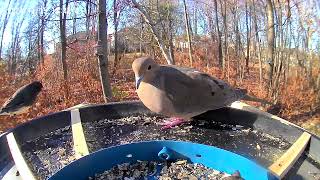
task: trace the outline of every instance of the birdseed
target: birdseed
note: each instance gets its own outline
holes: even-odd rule
[[[225,149],[243,156],[247,158],[252,159],[265,166],[268,166],[290,147],[290,143],[282,138],[273,136],[264,132],[246,127],[234,125],[223,124],[214,120],[210,121],[206,120],[197,120],[169,130],[161,130],[159,123],[163,122],[166,118],[165,117],[150,115],[141,115],[137,116],[132,116],[116,119],[103,119],[99,121],[82,123],[88,147],[91,153],[101,149],[113,146],[135,142],[153,140],[173,140],[186,141],[214,146]],[[20,147],[23,154],[34,174],[39,179],[47,179],[52,175],[71,162],[75,160],[72,138],[72,133],[70,125],[42,136],[34,140],[25,143]]]
[[[196,163],[192,164],[187,162],[187,160],[177,160],[176,162],[172,162],[138,161],[134,163],[126,163],[115,166],[109,170],[104,171],[103,173],[97,174],[93,177],[89,177],[88,180],[143,180],[152,177],[157,180],[174,180],[178,179],[185,180],[222,180],[227,177],[230,177],[231,175],[207,167],[201,164]]]
[[[232,125],[220,123],[220,122],[204,120],[198,120],[167,130],[161,130],[161,125],[159,124],[167,118],[159,116],[141,115],[139,116],[133,116],[117,119],[108,119],[92,122],[83,123],[83,127],[88,147],[91,153],[100,149],[122,144],[126,144],[134,142],[154,140],[169,140],[186,141],[214,146],[242,155],[247,158],[256,160],[260,163],[268,166],[276,159],[284,153],[291,145],[288,141],[280,137],[276,137],[261,131],[238,125]]]
[[[37,179],[47,179],[55,173],[57,172],[65,166],[76,159],[74,154],[73,147],[72,134],[70,126],[66,126],[66,127],[58,129],[50,133],[44,135],[32,141],[28,141],[20,147],[23,153],[24,157],[28,163],[35,176],[37,176]]]

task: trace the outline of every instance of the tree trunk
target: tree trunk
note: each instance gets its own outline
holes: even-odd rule
[[[40,5],[37,10],[37,15],[39,19],[39,21],[37,31],[37,56],[38,64],[42,63],[41,60],[41,49],[40,51],[41,47],[41,20],[40,9]]]
[[[12,12],[12,8],[11,10],[9,9],[11,1],[12,0],[9,0],[8,5],[6,8],[6,13],[4,18],[2,27],[1,27],[2,29],[0,41],[0,62],[2,59],[2,53],[3,39],[5,30],[7,26],[7,24]]]
[[[273,81],[272,86],[272,96],[275,101],[277,101],[279,93],[280,81],[283,70],[283,64],[284,46],[284,40],[282,20],[282,8],[280,3],[279,0],[278,1],[274,3],[278,3],[278,6],[279,10],[276,9],[278,8],[274,8],[274,12],[278,26],[276,26],[277,28],[277,35],[276,39],[278,39],[277,43],[278,45],[276,49],[275,47],[276,53],[275,51],[274,65],[272,81]]]
[[[11,30],[12,37],[11,46],[10,52],[11,50],[11,57],[9,69],[10,75],[14,76],[16,75],[17,65],[18,61],[21,61],[22,52],[21,45],[21,40],[20,33],[22,25],[24,21],[24,17],[21,21],[16,22],[16,24],[11,28],[12,32]]]
[[[209,9],[209,6],[207,10],[206,10],[208,25],[208,30],[210,34],[210,36],[212,40],[212,42],[215,42],[216,40],[214,32],[213,18],[212,16],[211,9]]]
[[[137,8],[142,15],[145,21],[150,27],[154,37],[158,44],[160,49],[166,60],[168,64],[173,65],[174,63],[174,61],[170,55],[170,51],[169,48],[166,48],[164,42],[161,37],[160,34],[160,32],[156,29],[155,24],[156,23],[153,23],[152,19],[149,15],[141,6],[141,5],[136,2],[136,0],[131,0],[131,1],[136,9]]]
[[[312,47],[312,38],[311,40],[313,32],[311,28],[312,27],[308,27],[307,36],[307,44],[306,42],[307,48],[307,60],[309,61],[308,66],[308,74],[307,78],[309,82],[309,85],[312,86],[314,84],[313,79],[313,75],[312,71],[313,69],[313,65],[312,50],[311,51]]]
[[[43,65],[44,61],[44,27],[45,29],[44,25],[45,27],[44,21],[44,17],[42,17],[41,22],[40,37],[40,50],[39,48],[40,52],[40,61]]]
[[[109,79],[108,71],[107,46],[107,31],[106,10],[106,0],[98,0],[98,33],[97,52],[98,60],[100,77],[102,88],[104,101],[107,102],[108,98],[112,98],[112,94],[111,87]]]
[[[215,11],[216,19],[216,25],[218,36],[218,42],[217,40],[218,46],[218,58],[219,66],[222,67],[223,65],[222,56],[222,52],[221,37],[221,33],[219,29],[219,25],[218,10],[217,0],[214,0]]]
[[[288,3],[286,4],[287,10],[287,17],[288,23],[287,21],[286,36],[287,36],[286,41],[286,46],[287,48],[291,48],[292,29],[291,18],[291,17],[290,0],[285,1]],[[286,86],[287,84],[290,71],[290,65],[291,55],[292,51],[289,51],[286,58],[286,65],[284,76],[284,85]]]
[[[29,74],[33,74],[32,62],[32,58],[30,57],[32,49],[32,37],[31,32],[28,32],[28,53],[27,58],[28,68]]]
[[[236,37],[235,48],[236,55],[239,59],[241,48],[241,38],[239,29],[239,25],[238,23],[240,18],[237,16],[237,12],[238,6],[237,8],[238,4],[237,6],[238,1],[233,2],[235,3],[233,7],[231,7],[231,13],[233,14],[234,28],[234,32]]]
[[[45,12],[47,4],[47,0],[44,0],[43,3],[44,3],[43,5],[41,19],[40,37],[40,61],[43,65],[44,61],[44,37],[45,25],[46,27],[45,22]]]
[[[249,75],[249,66],[250,50],[250,37],[251,31],[249,27],[249,14],[248,5],[247,1],[245,1],[246,17],[246,23],[247,37],[247,41],[246,56],[246,71]]]
[[[63,0],[60,0],[60,6],[59,10],[60,14],[60,22],[59,20],[60,26],[60,35],[61,49],[61,53],[60,55],[62,63],[63,72],[64,82],[64,86],[66,99],[69,99],[69,94],[68,77],[68,73],[66,59],[66,44],[67,46],[66,37],[66,23],[68,4],[68,0],[66,0],[65,9],[65,11],[63,7]]]
[[[193,32],[195,36],[196,35],[198,34],[198,21],[197,17],[198,19],[197,13],[198,15],[197,10],[196,6],[197,8],[197,3],[196,3],[194,8],[193,9],[194,13],[193,11],[194,23],[194,27],[193,30],[194,28]]]
[[[78,12],[77,7],[77,1],[74,1],[74,7],[73,22],[73,29],[72,34],[76,34],[77,32],[77,22],[76,24],[77,18],[77,10]]]
[[[144,17],[140,16],[140,34],[139,47],[139,51],[141,56],[142,54],[142,45],[143,41],[142,43],[143,39],[143,28],[144,30],[143,23],[143,18]]]
[[[188,17],[187,8],[185,0],[183,0],[184,8],[185,21],[187,36],[189,48],[189,53],[190,65],[192,66],[193,64],[192,49],[191,37],[190,30],[189,18]]]
[[[171,16],[172,16],[171,14],[167,17],[169,17],[168,22],[169,20],[169,33],[168,31],[169,35],[169,50],[172,61],[173,59],[173,64],[175,64],[174,59],[174,52],[173,37],[174,30],[173,27],[173,20]]]
[[[91,0],[86,0],[86,37],[87,41],[89,39],[90,29],[90,22],[91,6]]]
[[[270,91],[271,89],[274,65],[274,48],[275,36],[274,17],[274,13],[272,2],[271,0],[267,0],[267,40],[268,44],[267,55],[267,63],[268,61],[267,70],[267,77],[269,88]]]
[[[241,45],[241,37],[239,27],[239,25],[237,21],[235,25],[236,37],[236,55],[240,58],[241,58],[241,54],[242,50]],[[236,19],[239,20],[238,16]]]
[[[242,56],[241,54],[242,50],[241,41],[241,37],[239,27],[240,18],[237,14],[238,5],[238,1],[235,0],[234,3],[235,4],[231,7],[231,11],[233,15],[234,26],[235,38],[236,38],[235,43],[235,49],[237,61],[237,67],[236,69],[237,77],[239,77],[239,82],[242,82],[243,75],[242,60]]]
[[[228,30],[227,23],[227,1],[224,1],[224,6],[222,6],[222,1],[220,0],[221,7],[221,11],[223,7],[223,10],[222,15],[223,19],[224,29],[224,52],[223,56],[222,65],[223,72],[225,75],[225,65],[227,60],[228,54],[228,35],[227,28]],[[229,74],[229,71],[228,72]]]
[[[263,76],[262,57],[261,59],[261,48],[259,35],[258,26],[258,20],[256,12],[255,0],[252,1],[253,9],[254,26],[255,37],[255,41],[254,43],[255,47],[257,47],[258,51],[259,52],[255,53],[258,59],[259,63],[259,82],[260,88],[262,88]],[[255,51],[257,51],[256,48],[255,48],[254,47]]]
[[[116,71],[116,67],[118,62],[118,11],[120,16],[120,10],[117,10],[117,0],[114,0],[113,3],[113,8],[114,14],[113,16],[114,20],[113,18],[114,29],[115,33],[114,31],[114,63],[112,75],[114,75]]]

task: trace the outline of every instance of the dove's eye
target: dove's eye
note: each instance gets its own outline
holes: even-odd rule
[[[149,65],[148,68],[149,71],[151,69],[151,65]]]

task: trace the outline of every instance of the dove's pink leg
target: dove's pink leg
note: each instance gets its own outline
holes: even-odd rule
[[[170,129],[176,126],[182,125],[182,124],[187,122],[187,121],[181,118],[170,118],[169,120],[164,122],[165,123],[161,123],[161,125],[164,127],[160,128],[163,130],[166,129]]]

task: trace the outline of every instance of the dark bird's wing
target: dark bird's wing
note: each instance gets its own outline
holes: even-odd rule
[[[35,83],[30,83],[32,84],[28,84],[18,89],[3,105],[0,112],[3,113],[8,112],[6,113],[11,113],[17,111],[18,111],[22,108],[27,107],[32,105],[41,89],[36,88]]]
[[[25,102],[24,93],[21,91],[23,87],[21,88],[14,93],[3,105],[1,109],[1,113],[6,112],[7,112],[18,109],[24,106],[25,104]]]

